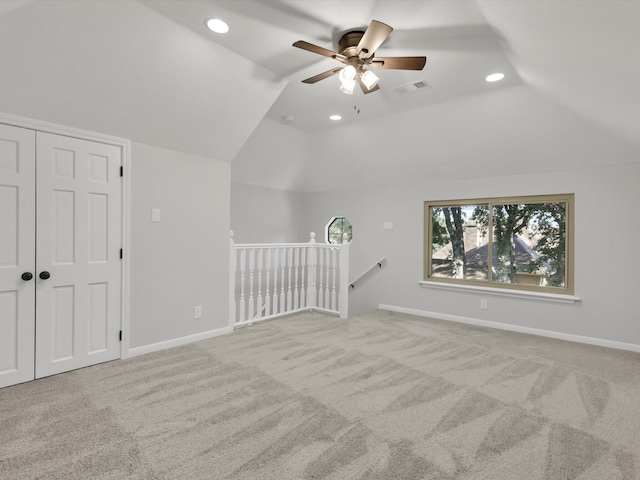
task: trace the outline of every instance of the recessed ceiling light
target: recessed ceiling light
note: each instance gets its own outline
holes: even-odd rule
[[[214,32],[219,33],[227,33],[229,30],[229,26],[222,20],[217,18],[213,18],[206,21],[206,26]]]
[[[334,114],[329,117],[330,120],[337,121],[342,119],[342,116],[340,115]]]
[[[484,79],[488,82],[494,82],[502,80],[505,76],[503,73],[494,73],[489,75]]]

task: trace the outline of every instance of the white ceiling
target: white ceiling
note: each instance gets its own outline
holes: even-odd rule
[[[233,160],[282,90],[287,81],[276,79],[273,73],[151,10],[134,0],[115,1],[95,0],[41,0],[0,3],[0,112],[26,117],[132,139],[136,141],[201,155],[228,162]],[[221,64],[236,72],[236,77],[225,75]]]
[[[143,0],[144,4],[200,33],[290,82],[266,116],[271,119],[308,132],[360,122],[397,112],[424,107],[465,96],[520,84],[519,77],[505,54],[504,41],[498,31],[487,23],[477,4],[471,1],[373,1],[291,0],[275,1],[253,0],[191,0],[187,1]],[[339,37],[347,31],[367,28],[372,19],[383,21],[395,28],[391,35],[376,52],[378,56],[427,56],[427,67],[422,71],[377,70],[382,90],[364,96],[359,90],[352,96],[339,93],[339,79],[335,76],[312,85],[300,83],[304,79],[342,65],[337,61],[292,47],[295,41],[304,40],[335,51]],[[221,35],[208,32],[203,21],[212,17],[224,18],[230,25],[229,33]],[[430,89],[403,95],[396,92],[393,88],[424,79],[431,85]],[[489,85],[484,80],[487,74],[498,71],[508,76],[500,85]],[[344,117],[338,126],[327,117],[334,112]],[[293,117],[293,122],[284,121],[284,117]]]
[[[550,171],[640,161],[640,95],[640,63],[634,60],[640,40],[640,2],[627,0],[523,1],[485,0],[335,0],[200,0],[184,2],[149,0],[144,4],[290,81],[231,165],[234,181],[276,188],[309,191],[415,181],[427,178],[463,178]],[[382,56],[427,55],[427,65],[422,72],[380,71],[381,90],[368,95],[347,96],[339,92],[335,76],[309,86],[300,80],[339,65],[335,61],[290,46],[295,40],[304,40],[335,51],[337,39],[344,31],[366,26],[373,18],[391,25],[396,29],[376,53]],[[229,34],[222,36],[206,31],[203,20],[212,17],[224,18],[231,26]],[[393,88],[423,78],[433,87],[401,96]],[[507,79],[494,85],[484,81],[485,75],[495,71],[505,72]],[[330,113],[341,113],[344,118],[338,124],[327,119]],[[283,116],[293,116],[293,122],[283,122]]]
[[[233,182],[305,192],[418,181],[546,172],[640,161],[640,63],[636,61],[640,35],[640,0],[615,0],[114,0],[6,0],[0,3],[0,111],[102,132],[231,162]],[[426,55],[428,63],[422,72],[378,71],[382,89],[369,95],[342,95],[335,77],[307,86],[301,80],[339,65],[336,61],[292,47],[293,41],[304,40],[334,50],[336,38],[349,29],[366,27],[373,18],[396,29],[376,53],[380,56]],[[207,31],[204,21],[218,16],[230,23],[231,31],[223,36]],[[393,87],[424,79],[433,87],[402,96]],[[494,85],[483,81],[493,71],[504,71],[507,79]],[[338,123],[327,119],[334,112],[345,117]],[[293,122],[282,122],[283,116],[293,116]]]

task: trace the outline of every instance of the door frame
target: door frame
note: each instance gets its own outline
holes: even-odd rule
[[[121,323],[122,339],[120,347],[120,359],[128,358],[129,346],[130,300],[130,231],[131,165],[131,140],[95,132],[4,113],[0,112],[0,123],[12,126],[25,128],[33,130],[117,146],[121,148],[123,172],[121,195],[121,229],[122,235],[121,242],[124,252],[122,260],[121,277]]]

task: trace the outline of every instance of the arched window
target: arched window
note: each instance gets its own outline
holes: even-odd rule
[[[343,235],[346,233],[348,236],[348,242],[351,242],[352,238],[352,226],[348,220],[344,217],[333,217],[327,225],[326,230],[326,239],[327,243],[332,244],[339,244],[343,243]]]

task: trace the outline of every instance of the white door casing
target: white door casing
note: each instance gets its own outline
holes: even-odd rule
[[[36,291],[36,333],[35,378],[42,377],[118,358],[120,354],[119,332],[121,327],[121,186],[120,169],[122,153],[118,146],[47,133],[37,132],[37,188],[36,272],[34,280]],[[42,272],[49,272],[50,278],[41,279]]]
[[[35,282],[35,132],[32,130],[0,124],[0,388],[33,379],[34,375]],[[31,274],[33,278],[26,280],[21,279],[23,274]]]

